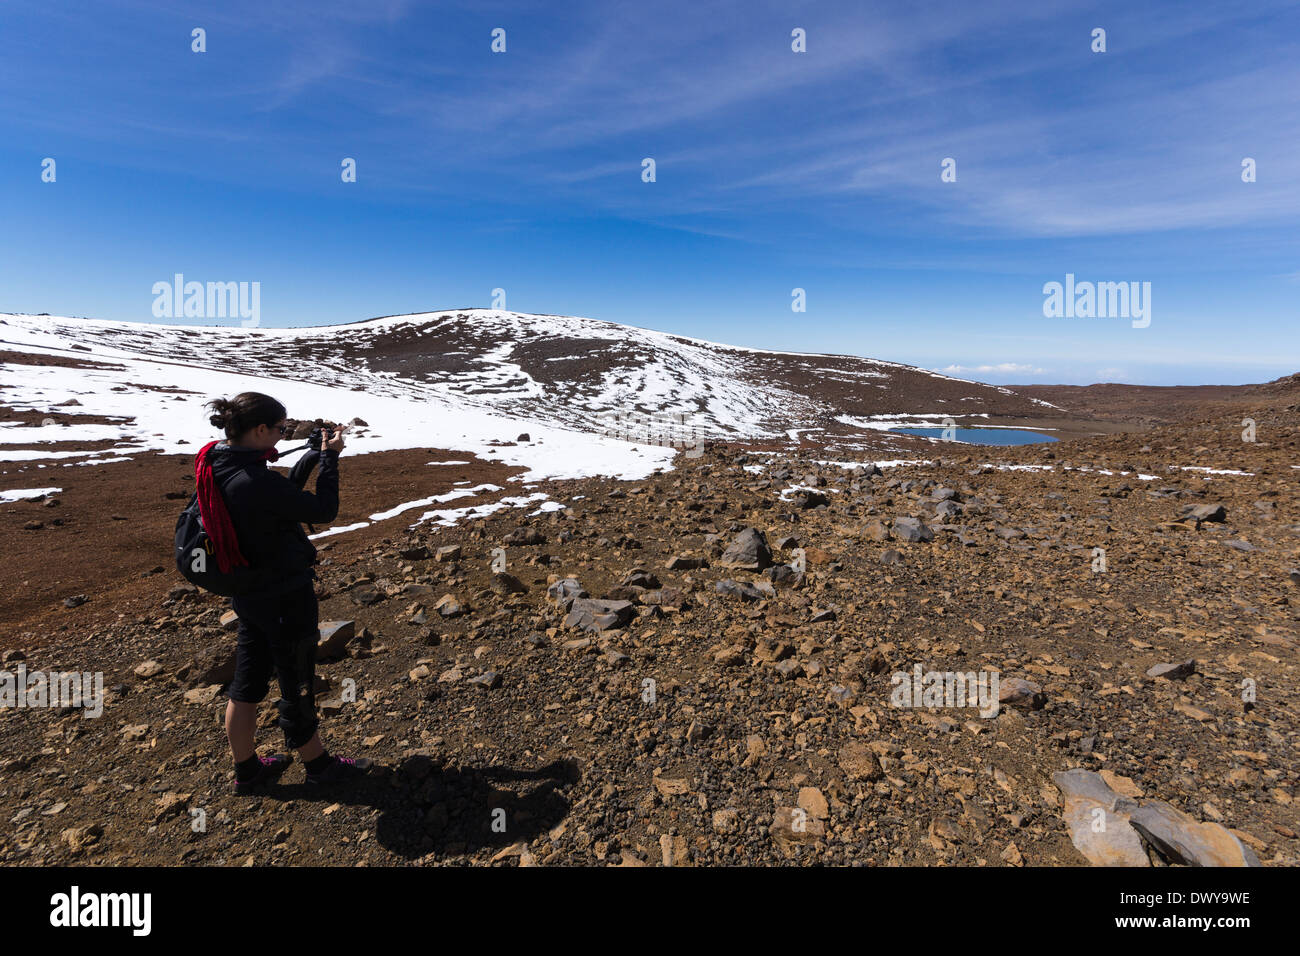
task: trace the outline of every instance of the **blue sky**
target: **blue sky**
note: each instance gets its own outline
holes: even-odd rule
[[[1125,381],[1163,384],[1256,382],[1300,370],[1300,13],[1296,2],[991,3],[729,2],[588,3],[224,2],[8,3],[0,11],[0,310],[152,321],[153,284],[183,272],[187,280],[260,282],[263,326],[334,324],[378,315],[488,305],[499,286],[510,310],[581,315],[756,347],[865,354],[999,383]],[[1083,280],[1151,282],[1151,325],[1138,329],[1126,318],[1045,318],[1043,285],[1069,274]],[[357,182],[341,182],[342,158],[357,160]],[[791,289],[806,289],[807,312],[791,311]],[[191,52],[192,28],[205,29],[207,52]],[[1242,183],[1243,158],[1257,161],[1257,182]],[[41,182],[44,158],[56,159],[56,182]],[[806,30],[806,53],[791,51],[793,29]],[[941,163],[956,159],[956,182],[941,182]],[[642,182],[643,158],[655,158],[656,182]],[[1106,53],[1091,51],[1096,27],[1106,29]],[[496,27],[506,30],[506,52],[491,52]]]

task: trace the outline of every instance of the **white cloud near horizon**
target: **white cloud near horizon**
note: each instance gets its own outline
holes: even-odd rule
[[[1047,369],[1027,364],[1005,362],[997,364],[987,364],[975,366],[967,366],[954,364],[934,371],[956,376],[963,374],[1011,374],[1015,373],[1044,374]]]

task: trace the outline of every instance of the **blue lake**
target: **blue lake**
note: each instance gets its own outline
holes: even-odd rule
[[[1051,436],[1030,431],[1017,429],[959,428],[955,429],[955,441],[983,445],[997,445],[1004,446],[1053,442],[1059,440]],[[944,429],[940,427],[921,427],[917,428],[895,428],[890,431],[940,439],[943,435]]]

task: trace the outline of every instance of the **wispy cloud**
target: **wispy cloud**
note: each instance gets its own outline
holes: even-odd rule
[[[168,86],[146,71],[113,79],[99,104],[72,98],[61,113],[42,100],[40,75],[14,85],[7,107],[28,121],[94,138],[167,129],[172,163],[192,171],[181,148],[260,135],[249,116],[274,117],[282,150],[302,154],[344,143],[382,160],[387,184],[420,192],[456,189],[503,195],[522,179],[569,192],[577,207],[653,220],[712,209],[741,215],[772,202],[833,219],[846,201],[907,208],[906,221],[1017,236],[1087,236],[1293,221],[1300,212],[1300,119],[1292,91],[1300,86],[1300,42],[1267,18],[1296,16],[1284,2],[1261,0],[1246,10],[1159,5],[1144,15],[1118,4],[937,2],[920,15],[910,7],[865,10],[851,4],[693,3],[664,8],[574,3],[559,17],[543,17],[513,4],[451,5],[437,17],[404,0],[363,4],[294,2],[270,5],[235,2],[211,14],[209,74],[192,63]],[[170,49],[180,16],[157,2],[128,5],[149,24],[135,56]],[[82,89],[105,83],[99,59],[63,56],[59,64]],[[657,190],[629,190],[644,155],[664,164]],[[1087,23],[1109,24],[1109,52],[1091,54]],[[498,24],[508,31],[508,53],[491,54],[488,30]],[[1241,183],[1239,164],[1247,155],[1259,163],[1256,183]],[[143,114],[117,105],[131,97],[149,97],[155,107]],[[957,159],[957,182],[941,183],[939,161]],[[790,29],[807,30],[807,53],[790,51]]]
[[[975,366],[952,365],[936,370],[945,374],[955,375],[968,374],[1039,374],[1046,373],[1046,369],[1027,364],[1006,362],[997,364],[987,364]]]

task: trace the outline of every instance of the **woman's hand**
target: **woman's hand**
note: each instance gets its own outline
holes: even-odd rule
[[[328,433],[329,436],[323,446],[325,450],[331,450],[337,453],[342,451],[344,444],[343,432],[347,426],[341,426],[336,430]]]

